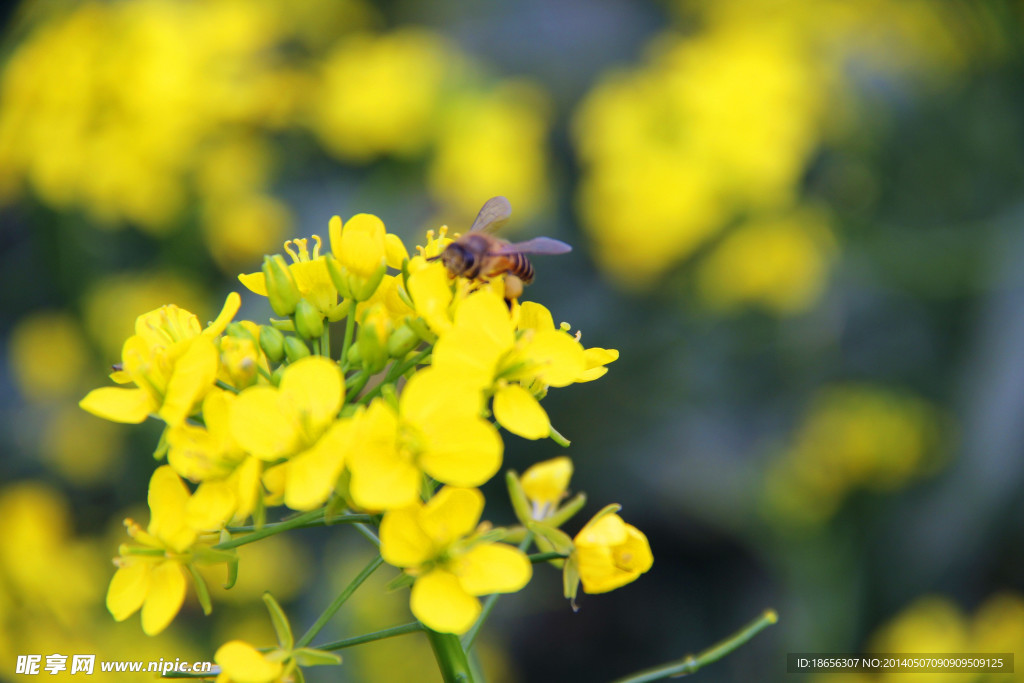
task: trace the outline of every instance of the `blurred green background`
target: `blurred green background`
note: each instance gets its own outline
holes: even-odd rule
[[[504,193],[515,210],[506,236],[551,235],[576,246],[571,256],[536,259],[538,278],[527,294],[582,331],[586,345],[621,349],[621,358],[600,383],[554,393],[544,402],[557,428],[573,441],[574,489],[588,492],[591,513],[612,501],[649,537],[656,564],[640,581],[607,595],[582,597],[577,615],[560,597],[560,575],[541,569],[524,593],[500,600],[482,641],[484,666],[494,681],[601,681],[701,649],[772,606],[781,623],[698,676],[705,681],[784,680],[786,652],[1015,652],[1024,672],[1024,74],[1024,2],[915,0],[527,1],[413,3],[316,0],[125,0],[118,2],[26,2],[6,8],[0,55],[0,407],[0,679],[12,678],[17,654],[91,652],[104,659],[210,659],[218,644],[236,636],[269,646],[273,634],[258,595],[271,588],[298,624],[308,624],[365,562],[366,543],[343,530],[303,531],[243,548],[239,586],[214,596],[215,613],[204,619],[193,598],[167,633],[147,639],[134,618],[117,625],[102,606],[125,516],[146,520],[145,497],[158,426],[119,427],[83,413],[76,402],[104,380],[138,314],[172,302],[211,320],[227,292],[289,237],[325,234],[329,216],[373,212],[411,244],[442,223],[463,231],[485,199]],[[419,635],[345,651],[345,665],[310,680],[431,680],[431,654]],[[385,594],[382,571],[323,635],[342,638],[408,621],[406,595]],[[565,451],[509,436],[505,465],[518,469]],[[512,521],[503,489],[487,488],[489,519]],[[270,308],[246,295],[241,317],[265,318]]]

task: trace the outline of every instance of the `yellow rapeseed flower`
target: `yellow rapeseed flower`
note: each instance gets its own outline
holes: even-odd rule
[[[649,570],[653,563],[653,557],[646,536],[635,527],[625,523],[615,511],[619,506],[609,506],[586,524],[573,540],[575,548],[570,562],[574,564],[586,593],[604,593],[630,583]]]
[[[136,320],[136,334],[125,342],[122,354],[122,368],[111,376],[118,383],[134,383],[136,388],[103,387],[92,391],[78,404],[86,411],[115,422],[140,423],[153,413],[172,426],[182,423],[215,384],[219,360],[214,338],[221,334],[240,306],[240,296],[232,291],[217,319],[205,329],[201,328],[195,315],[174,305],[169,305],[142,315]]]
[[[480,614],[481,606],[477,596],[518,591],[528,583],[532,575],[532,566],[524,553],[515,547],[482,539],[477,527],[484,505],[483,495],[476,489],[444,487],[426,504],[420,503],[387,512],[381,523],[381,554],[386,561],[415,577],[410,600],[411,611],[423,624],[435,631],[460,634],[468,630]]]
[[[196,560],[196,552],[204,545],[200,540],[200,532],[216,530],[211,520],[223,523],[231,512],[227,510],[199,509],[210,501],[203,500],[200,506],[170,466],[162,466],[155,471],[150,481],[149,500],[151,519],[146,531],[130,520],[125,521],[128,532],[136,544],[122,546],[116,562],[119,568],[111,580],[106,599],[107,608],[117,621],[123,621],[141,608],[143,631],[149,635],[156,635],[166,628],[178,613],[185,598],[187,566]]]
[[[353,501],[361,507],[373,510],[384,510],[411,505],[419,499],[424,473],[443,483],[459,486],[479,486],[491,478],[499,469],[502,461],[503,445],[497,430],[481,416],[481,396],[477,387],[460,377],[433,367],[418,371],[408,382],[399,396],[397,410],[382,399],[375,400],[364,414],[355,418],[358,447],[348,455],[348,466],[351,473],[350,491]]]

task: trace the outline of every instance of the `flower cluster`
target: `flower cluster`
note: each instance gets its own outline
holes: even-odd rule
[[[239,276],[249,290],[265,297],[278,317],[266,325],[234,320],[241,298],[231,292],[217,318],[204,328],[192,313],[170,304],[140,316],[111,377],[120,386],[93,389],[79,405],[107,420],[134,424],[154,416],[166,425],[156,455],[168,461],[154,472],[149,493],[151,520],[147,529],[126,520],[132,542],[122,546],[107,598],[109,610],[120,621],[141,608],[144,631],[159,633],[180,610],[190,576],[204,610],[212,607],[198,564],[226,563],[232,578],[237,570],[235,547],[296,526],[342,521],[379,524],[381,559],[403,571],[398,584],[411,585],[410,609],[422,625],[437,633],[464,634],[481,618],[480,596],[518,591],[532,578],[532,564],[525,552],[532,543],[565,573],[566,596],[574,600],[579,583],[589,593],[606,592],[636,579],[653,564],[646,537],[615,514],[618,506],[607,506],[572,539],[559,528],[584,506],[582,493],[564,503],[573,465],[565,456],[506,477],[520,526],[502,529],[481,521],[485,500],[479,488],[500,471],[504,447],[501,429],[527,439],[551,438],[567,446],[540,403],[549,390],[599,379],[618,351],[584,347],[567,323],[556,325],[551,312],[539,303],[505,299],[502,275],[485,282],[452,277],[436,257],[451,241],[444,227],[413,253],[374,216],[361,213],[344,222],[337,216],[329,222],[328,245],[318,236],[286,242],[285,255],[266,256],[261,271]],[[304,662],[331,663],[333,657],[291,641],[289,628],[281,627],[281,656],[269,662],[245,644],[230,644],[217,655],[243,679],[260,671],[278,675]],[[299,512],[299,516],[268,523],[268,511],[278,505]],[[277,626],[284,617],[267,601]]]

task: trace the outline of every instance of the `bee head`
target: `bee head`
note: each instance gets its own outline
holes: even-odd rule
[[[440,255],[440,259],[450,273],[457,276],[465,273],[473,267],[475,260],[474,255],[467,249],[457,242],[451,242]]]

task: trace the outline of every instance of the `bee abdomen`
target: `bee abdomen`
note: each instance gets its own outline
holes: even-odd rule
[[[534,277],[534,269],[530,261],[524,254],[519,253],[515,253],[507,256],[510,263],[509,271],[521,279],[525,285],[531,283]]]

